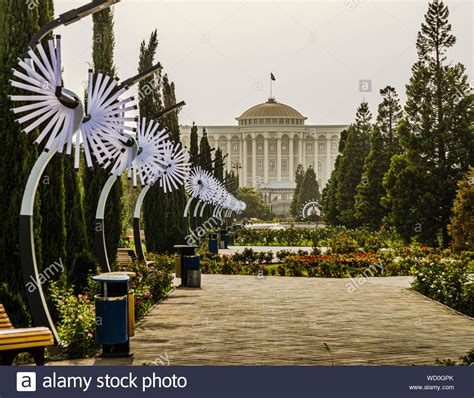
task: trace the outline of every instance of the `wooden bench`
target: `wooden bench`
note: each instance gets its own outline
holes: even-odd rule
[[[136,260],[136,256],[134,251],[132,249],[126,248],[118,248],[117,251],[117,264],[120,268],[125,267],[125,268],[131,265]]]
[[[0,304],[0,349],[1,365],[11,365],[18,354],[22,352],[27,352],[31,354],[35,361],[36,365],[44,365],[45,361],[44,356],[44,351],[46,346],[50,346],[54,344],[54,340],[52,332],[47,327],[41,327],[23,328],[15,329],[12,325],[8,316],[2,304]]]

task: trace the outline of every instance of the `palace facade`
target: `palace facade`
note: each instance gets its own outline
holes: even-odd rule
[[[304,116],[293,108],[270,98],[267,102],[253,106],[236,118],[238,125],[220,126],[206,126],[210,147],[220,147],[223,153],[229,155],[226,159],[226,169],[238,173],[240,186],[254,187],[260,190],[265,199],[272,207],[274,214],[286,215],[296,185],[294,179],[297,165],[302,164],[305,168],[314,167],[321,191],[331,175],[338,152],[338,144],[341,131],[347,127],[346,125],[306,125]],[[181,126],[181,139],[184,145],[189,147],[191,126]],[[202,129],[199,125],[199,133],[201,137]]]

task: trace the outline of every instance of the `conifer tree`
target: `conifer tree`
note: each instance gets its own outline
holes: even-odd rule
[[[339,141],[338,150],[339,154],[336,158],[334,168],[328,181],[322,193],[322,201],[323,219],[330,225],[340,225],[339,214],[337,207],[336,196],[339,177],[340,166],[346,140],[347,140],[348,130],[345,129],[341,132]]]
[[[114,50],[115,42],[113,29],[114,25],[112,9],[108,8],[93,15],[93,41],[92,52],[93,68],[95,73],[101,72],[111,76],[116,76],[116,69],[114,65]],[[117,179],[108,196],[104,219],[105,223],[105,232],[108,258],[111,264],[115,263],[117,250],[122,232],[122,194],[123,188],[121,179]],[[86,222],[88,226],[89,247],[94,248],[94,242],[95,214],[100,194],[106,181],[109,176],[109,171],[102,169],[99,165],[95,165],[90,169],[86,169],[84,176]]]
[[[208,138],[207,135],[206,128],[203,128],[203,132],[199,147],[199,153],[200,155],[198,159],[198,163],[202,168],[206,170],[211,171],[213,167],[211,148],[209,144]]]
[[[405,118],[399,129],[404,156],[394,163],[389,177],[384,185],[387,193],[383,203],[389,208],[390,214],[386,219],[403,231],[406,240],[416,239],[426,244],[437,244],[440,237],[445,247],[449,242],[447,227],[455,194],[457,181],[467,172],[469,165],[473,161],[474,147],[472,122],[474,95],[470,95],[464,65],[448,63],[446,57],[448,49],[454,45],[456,40],[451,31],[451,26],[448,20],[449,12],[447,6],[440,0],[433,0],[429,5],[417,39],[418,61],[412,66],[412,75],[407,86],[407,100],[405,108]],[[404,179],[408,175],[415,175],[418,179],[419,189],[424,193],[409,204],[414,217],[406,218],[406,211],[400,208],[398,204],[407,202],[413,193],[399,184],[399,179]]]
[[[193,123],[190,135],[190,146],[189,150],[190,156],[190,162],[192,166],[197,165],[198,162],[199,146],[198,128],[194,122]]]
[[[28,44],[31,37],[39,28],[38,20],[39,16],[37,6],[30,10],[26,2],[14,0],[0,0],[0,53],[1,59],[0,78],[0,138],[2,143],[0,150],[0,262],[0,302],[4,304],[15,326],[27,325],[30,317],[24,294],[24,284],[21,269],[19,246],[19,218],[21,201],[28,176],[37,157],[37,151],[33,143],[35,134],[25,135],[19,126],[14,121],[17,117],[8,110],[13,107],[7,96],[14,92],[20,94],[10,86],[9,81],[12,77],[11,69],[17,65],[18,58],[25,56]],[[41,247],[38,238],[36,244],[37,258],[41,259]],[[36,230],[34,235],[39,236],[40,224],[36,219],[35,224]],[[38,194],[35,206],[35,214],[40,213]]]
[[[319,188],[317,180],[316,175],[312,166],[309,166],[305,173],[303,181],[301,185],[300,191],[298,197],[298,211],[299,213],[305,204],[311,201],[320,201],[320,195]]]
[[[224,168],[222,152],[220,148],[218,147],[215,152],[214,161],[214,177],[216,177],[219,181],[223,181],[224,177]]]
[[[373,230],[377,230],[381,226],[382,220],[386,213],[386,209],[381,204],[381,199],[385,194],[385,190],[382,185],[384,175],[388,170],[392,156],[400,152],[399,140],[396,129],[401,117],[401,108],[396,91],[393,87],[388,86],[380,91],[383,101],[379,104],[378,111],[377,120],[371,135],[370,142],[370,150],[364,162],[364,167],[361,179],[357,187],[356,201],[355,203],[356,217],[359,223]]]
[[[450,235],[452,238],[452,246],[455,251],[474,251],[474,175],[474,167],[471,167],[469,172],[464,179],[460,180],[451,218],[451,222],[448,228]]]
[[[299,196],[302,184],[304,179],[305,173],[304,168],[302,164],[298,164],[298,165],[295,172],[295,180],[296,186],[290,206],[290,213],[294,218],[298,217],[300,209],[299,208]]]
[[[354,207],[356,188],[360,181],[363,169],[364,161],[369,149],[369,139],[372,127],[371,122],[372,115],[369,110],[367,101],[363,101],[357,111],[355,123],[348,128],[348,134],[343,151],[338,178],[336,196],[336,204],[340,222],[347,227],[353,227],[357,226],[357,221]]]

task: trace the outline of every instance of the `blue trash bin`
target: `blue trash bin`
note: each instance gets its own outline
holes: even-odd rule
[[[185,245],[175,245],[174,248],[179,250],[181,273],[181,286],[187,286],[188,274],[188,270],[200,270],[200,256],[196,254],[196,250],[199,246]]]
[[[218,254],[219,243],[218,241],[217,234],[213,233],[210,233],[209,236],[208,247],[210,252],[214,254]]]
[[[95,296],[96,318],[96,342],[102,345],[103,349],[102,357],[114,357],[131,356],[129,340],[128,295],[129,276],[125,274],[104,273],[93,277],[94,281],[101,283],[101,292]]]

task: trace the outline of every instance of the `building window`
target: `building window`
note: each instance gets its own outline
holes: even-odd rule
[[[235,142],[232,146],[232,148],[233,152],[237,152],[238,150],[238,144],[236,143]]]
[[[338,144],[336,143],[332,143],[331,146],[332,151],[336,151],[338,148]]]
[[[318,172],[322,171],[322,166],[321,162],[318,162],[318,170],[317,168]]]
[[[287,145],[286,144],[282,144],[282,151],[287,151]]]
[[[306,150],[307,150],[311,151],[313,148],[312,144],[310,143],[308,144],[306,144]]]
[[[270,160],[270,168],[269,166],[270,171],[274,172],[275,170],[275,160]]]
[[[253,124],[258,124],[258,119],[253,119]]]
[[[284,172],[288,171],[288,169],[287,160],[283,159],[282,162],[282,171]]]
[[[275,145],[274,144],[270,144],[269,148],[271,152],[272,151],[275,151]]]
[[[273,117],[272,122],[273,124],[277,124],[278,123],[278,119],[274,118]]]
[[[266,124],[271,124],[271,119],[269,118],[266,119]]]
[[[263,144],[257,144],[257,151],[263,151]]]
[[[319,150],[322,151],[325,149],[325,144],[324,143],[320,143],[319,146]]]
[[[257,169],[259,172],[263,171],[263,161],[258,161],[258,165]]]

